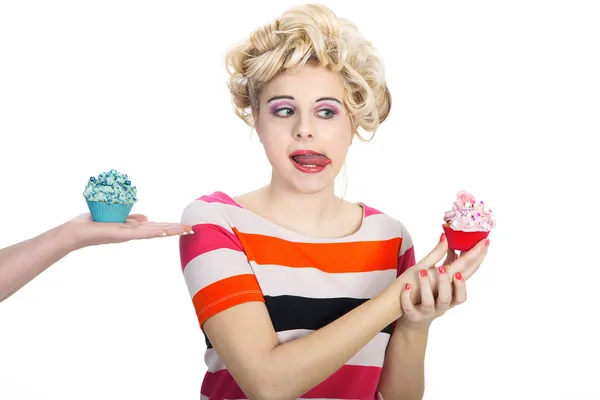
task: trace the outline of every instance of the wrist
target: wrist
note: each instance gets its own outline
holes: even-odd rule
[[[412,323],[408,321],[401,317],[397,322],[394,331],[394,335],[402,336],[405,340],[410,341],[417,339],[422,339],[423,337],[427,337],[432,322],[426,323]]]
[[[58,242],[59,247],[68,253],[86,247],[85,243],[81,242],[80,235],[77,234],[74,224],[70,221],[55,228],[56,241]]]

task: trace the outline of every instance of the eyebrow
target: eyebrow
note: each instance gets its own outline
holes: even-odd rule
[[[266,102],[269,103],[276,100],[286,99],[291,100],[295,100],[293,96],[286,95],[283,95],[279,96],[275,96],[271,98]],[[338,103],[342,106],[342,102],[337,99],[333,97],[322,97],[318,99],[317,98],[316,102],[325,101],[333,101]]]

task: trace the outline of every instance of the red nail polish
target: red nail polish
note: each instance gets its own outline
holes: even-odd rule
[[[445,233],[442,233],[439,240],[440,243],[444,241],[445,239]]]
[[[488,238],[485,243],[485,247],[488,247],[490,243],[490,241]]]
[[[440,274],[444,274],[448,271],[446,271],[446,267],[443,265],[442,265],[438,267],[438,270]]]
[[[420,271],[420,275],[423,277],[427,277],[427,270],[424,269]]]
[[[406,283],[405,287],[405,291],[406,289],[407,291],[411,289],[411,287],[410,283]]]
[[[455,279],[458,280],[462,280],[462,274],[459,272],[458,271],[455,275]]]

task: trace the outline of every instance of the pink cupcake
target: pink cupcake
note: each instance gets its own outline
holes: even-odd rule
[[[449,248],[458,251],[467,251],[474,247],[480,241],[488,237],[491,230],[495,228],[496,222],[491,210],[485,205],[483,201],[476,201],[475,197],[469,193],[461,190],[457,195],[457,199],[454,202],[452,210],[446,212],[444,216],[445,223],[443,227],[448,242]]]

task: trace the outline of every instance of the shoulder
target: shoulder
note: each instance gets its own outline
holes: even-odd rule
[[[235,216],[231,216],[232,210],[240,207],[226,194],[222,192],[216,192],[209,194],[203,195],[190,202],[184,209],[181,218],[181,223],[191,225],[195,234],[180,236],[179,244],[182,269],[186,270],[186,266],[200,255],[206,255],[206,259],[212,262],[225,259],[229,262],[239,254],[243,254],[243,247],[235,233]]]
[[[194,226],[200,224],[210,223],[228,226],[231,214],[242,209],[242,207],[226,193],[219,191],[211,193],[202,195],[187,204],[182,213],[180,223]]]
[[[402,221],[384,212],[360,202],[364,210],[364,224],[375,228],[375,229],[387,231],[402,239],[402,249],[404,250],[410,248],[413,244],[411,236],[408,230]]]

